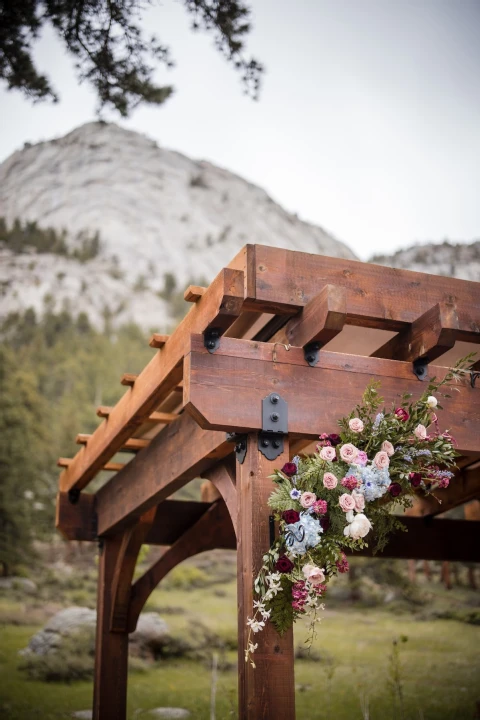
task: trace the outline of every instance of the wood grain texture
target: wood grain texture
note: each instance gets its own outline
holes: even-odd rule
[[[423,518],[413,517],[404,517],[400,519],[408,532],[398,531],[392,534],[384,550],[374,557],[387,558],[416,559],[444,561],[480,562],[480,522],[465,520],[440,519],[429,521]],[[369,547],[349,555],[373,556],[373,544],[370,540]]]
[[[128,633],[115,633],[110,631],[110,621],[112,609],[112,583],[122,543],[122,535],[105,540],[99,558],[97,601],[97,619],[95,653],[94,689],[93,698],[93,720],[126,720],[126,707],[128,664]]]
[[[294,315],[312,299],[327,284],[344,287],[347,292],[347,323],[364,326],[398,331],[410,324],[438,303],[456,304],[459,324],[459,340],[478,342],[480,331],[480,292],[478,283],[354,261],[304,253],[259,245],[248,245],[244,250],[243,266],[247,275],[245,283],[247,291],[244,309]]]
[[[282,345],[224,338],[220,348],[212,355],[206,352],[199,336],[192,336],[192,351],[185,359],[185,408],[202,427],[243,433],[261,429],[261,400],[271,392],[276,391],[287,401],[289,430],[291,437],[316,438],[322,432],[336,432],[338,417],[349,414],[359,401],[367,384],[373,378],[381,380],[381,393],[387,404],[397,400],[403,392],[410,392],[417,398],[424,391],[424,385],[414,375],[410,363],[321,351],[316,367],[306,365],[301,348],[291,348],[288,352]],[[466,453],[478,451],[480,419],[479,388],[472,389],[467,378],[444,404],[444,410],[438,413],[441,427],[451,428],[458,444],[459,451]],[[430,366],[430,374],[439,378],[445,376],[445,368]]]
[[[405,361],[413,361],[418,358],[427,357],[430,363],[454,347],[459,331],[459,322],[455,304],[438,303],[411,324],[410,328],[403,330],[373,353],[371,357],[393,359]]]
[[[149,342],[149,346],[156,349],[161,349],[165,345],[169,338],[169,335],[154,333],[150,338]]]
[[[235,532],[237,535],[237,500],[236,485],[235,466],[231,467],[229,463],[221,462],[212,468],[202,473],[202,477],[207,478],[214,486],[220,494],[226,505],[230,515]]]
[[[196,303],[161,350],[157,352],[150,362],[143,370],[134,386],[127,391],[110,413],[108,420],[98,427],[89,443],[78,452],[73,461],[60,477],[60,490],[65,491],[84,488],[103,466],[114,455],[156,408],[164,397],[181,381],[183,356],[188,351],[190,334],[194,332],[202,332],[209,326],[217,327],[223,332],[240,314],[243,302],[243,272],[224,268],[219,274],[202,298]]]
[[[182,414],[175,423],[171,424],[152,440],[149,446],[135,457],[120,473],[97,492],[98,536],[115,533],[126,526],[153,506],[157,505],[181,487],[207,469],[218,460],[232,452],[232,443],[227,443],[223,432],[209,432],[202,430],[188,414]]]
[[[137,452],[144,448],[148,446],[150,441],[146,439],[138,438],[131,438],[124,443],[121,448],[121,452]],[[89,434],[85,434],[79,433],[76,437],[76,443],[85,445],[93,435]]]
[[[154,522],[157,507],[153,507],[140,517],[139,521],[124,531],[116,562],[112,581],[111,596],[111,605],[110,632],[128,632],[128,618],[130,603],[132,581],[139,553]]]
[[[85,541],[93,541],[96,539],[97,521],[95,510],[96,496],[92,493],[81,493],[76,504],[71,504],[67,493],[58,492],[56,500],[56,515],[55,526],[66,540]]]
[[[121,378],[120,382],[123,386],[127,386],[132,387],[137,379],[138,375],[130,373],[124,373]]]
[[[189,557],[216,548],[223,548],[230,549],[233,532],[232,524],[224,501],[219,501],[212,504],[194,524],[186,530],[158,560],[132,585],[128,625],[129,633],[135,630],[139,615],[150,595],[164,577],[175,567]]]
[[[184,291],[184,300],[188,302],[196,302],[206,293],[206,288],[202,286],[191,285]]]
[[[288,443],[286,438],[284,452],[273,462],[268,461],[258,450],[258,436],[254,433],[249,435],[246,458],[242,465],[237,463],[237,496],[238,512],[237,527],[238,627],[239,719],[244,720],[294,720],[295,714],[293,631],[288,631],[281,637],[269,622],[262,631],[251,638],[259,645],[254,655],[256,670],[244,661],[248,639],[247,618],[253,616],[253,582],[262,564],[262,556],[270,547],[268,498],[273,488],[273,483],[269,477],[275,467],[280,467],[289,460]]]
[[[307,303],[300,313],[289,321],[284,329],[287,342],[295,346],[304,346],[311,342],[317,342],[323,345],[331,340],[343,330],[347,315],[346,288],[327,284],[322,290]]]

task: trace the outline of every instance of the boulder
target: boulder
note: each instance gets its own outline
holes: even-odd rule
[[[35,593],[37,590],[37,585],[31,580],[27,578],[19,577],[0,577],[0,590],[20,589],[25,591],[29,593]]]
[[[63,639],[85,629],[94,628],[96,623],[96,611],[88,608],[73,606],[62,610],[48,620],[44,628],[32,637],[27,648],[20,652],[23,654],[34,653],[38,655],[46,655],[60,646]],[[147,658],[157,657],[162,647],[170,641],[170,637],[168,627],[164,620],[155,612],[141,614],[138,622],[137,629],[130,637],[130,650],[132,655]]]
[[[144,714],[148,717],[165,718],[179,720],[191,717],[191,713],[187,710],[182,708],[166,707],[158,707],[160,708],[155,708]]]

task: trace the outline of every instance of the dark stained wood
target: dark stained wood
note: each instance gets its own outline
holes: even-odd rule
[[[455,304],[438,303],[412,323],[411,327],[399,333],[372,354],[372,357],[408,361],[427,356],[430,363],[454,347],[459,327],[459,323]]]
[[[128,632],[128,615],[129,611],[132,579],[140,550],[155,519],[156,510],[154,506],[142,516],[137,523],[124,531],[116,562],[115,569],[112,581],[110,632]]]
[[[190,302],[197,302],[205,293],[207,288],[201,286],[191,285],[184,291],[184,297],[185,301]]]
[[[128,670],[128,633],[115,633],[110,631],[110,623],[112,608],[112,585],[115,571],[122,543],[122,535],[106,539],[100,552],[99,564],[97,600],[97,618],[94,685],[93,706],[93,720],[125,720],[126,714],[127,680]]]
[[[231,453],[232,444],[225,441],[225,432],[207,432],[201,429],[188,414],[182,414],[175,423],[170,425],[151,441],[150,446],[134,457],[130,463],[113,479],[97,491],[98,536],[114,533],[128,525],[131,521],[162,501],[189,481],[207,469],[218,460]]]
[[[413,375],[411,363],[321,351],[316,367],[309,367],[304,360],[302,348],[285,349],[282,345],[224,338],[218,350],[213,355],[206,352],[201,338],[192,335],[192,352],[185,358],[184,401],[185,408],[203,428],[240,432],[250,432],[261,428],[261,400],[273,391],[277,392],[288,402],[288,424],[290,436],[315,439],[321,432],[336,432],[338,418],[349,413],[360,399],[367,384],[373,377],[381,381],[381,392],[388,406],[404,392],[411,392],[416,398],[424,391],[424,385]],[[469,453],[478,450],[480,415],[479,390],[471,388],[467,378],[444,404],[444,410],[438,413],[441,427],[453,429],[460,452]],[[446,368],[430,366],[430,374],[439,378],[445,375]]]
[[[135,630],[139,615],[152,591],[156,588],[159,582],[176,566],[189,557],[214,548],[230,548],[233,533],[232,524],[224,501],[218,501],[210,506],[198,520],[180,536],[149,570],[144,573],[132,586],[128,625],[129,633]]]
[[[475,499],[465,505],[464,512],[465,520],[474,521],[480,521],[480,499]]]
[[[273,488],[273,482],[269,477],[275,467],[280,467],[289,460],[287,438],[284,452],[273,462],[268,461],[258,450],[258,436],[252,433],[248,439],[247,455],[243,464],[237,464],[237,493],[238,515],[237,525],[238,601],[238,627],[239,717],[243,720],[294,720],[295,714],[293,631],[288,631],[281,638],[271,624],[267,623],[263,631],[252,636],[252,641],[259,644],[254,656],[256,670],[244,661],[248,635],[247,618],[253,616],[253,582],[262,564],[262,556],[270,547],[268,498]]]
[[[243,254],[243,261],[237,256],[235,266],[239,267],[242,263],[247,275],[245,283],[246,291],[244,311],[259,310],[293,316],[314,297],[327,284],[346,287],[347,292],[347,323],[351,324],[397,331],[412,323],[437,303],[456,303],[459,323],[459,340],[479,342],[480,334],[480,294],[478,290],[478,283],[347,260],[259,245],[247,245]]]
[[[398,531],[391,536],[383,552],[379,553],[374,557],[447,561],[480,562],[480,522],[476,521],[444,519],[429,520],[424,518],[410,517],[402,517],[401,520],[408,532]],[[373,556],[373,542],[369,542],[369,547],[355,553],[351,555]]]
[[[235,466],[231,467],[228,463],[222,462],[212,468],[202,473],[202,477],[206,478],[213,484],[220,494],[224,501],[228,509],[235,532],[237,534],[237,500],[236,487]]]
[[[451,481],[448,488],[436,490],[433,494],[418,497],[413,507],[406,510],[406,515],[411,516],[417,516],[421,517],[438,515],[473,499],[480,498],[480,461],[470,466],[459,470]]]
[[[285,333],[288,343],[295,346],[304,346],[311,342],[317,342],[324,345],[340,333],[344,326],[347,314],[346,291],[344,287],[327,285],[307,303],[299,315],[289,320],[285,328]]]
[[[79,541],[92,541],[96,539],[96,524],[95,503],[96,499],[94,494],[86,492],[80,494],[77,503],[73,504],[70,501],[67,493],[58,492],[56,500],[56,527],[62,534],[65,539]]]
[[[222,333],[238,316],[242,310],[244,290],[243,273],[229,269],[223,269],[200,300],[195,304],[162,349],[158,351],[142,372],[133,388],[127,391],[110,413],[108,420],[98,427],[89,443],[78,452],[73,461],[60,477],[60,490],[83,489],[103,466],[121,448],[124,443],[155,409],[166,395],[181,381],[183,356],[188,350],[191,332],[202,332],[208,327],[218,327]]]
[[[151,337],[149,341],[149,346],[153,348],[160,349],[165,345],[168,340],[170,336],[162,334],[154,333]]]

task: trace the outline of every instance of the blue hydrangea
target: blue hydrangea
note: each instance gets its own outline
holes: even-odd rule
[[[305,554],[308,548],[315,547],[320,541],[323,530],[318,519],[313,517],[307,511],[300,514],[300,520],[295,523],[286,525],[285,530],[286,544],[289,553],[295,556]]]
[[[382,497],[386,492],[391,483],[388,468],[379,469],[372,465],[362,467],[357,465],[351,467],[346,476],[347,477],[353,477],[361,481],[361,485],[357,490],[364,495],[366,501],[370,502]]]
[[[376,433],[378,430],[380,424],[384,418],[384,414],[382,413],[378,413],[375,418],[374,422],[372,426],[372,433]]]

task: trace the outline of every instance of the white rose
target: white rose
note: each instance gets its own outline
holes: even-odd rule
[[[345,535],[350,537],[355,540],[366,536],[372,527],[372,525],[368,518],[362,513],[358,513],[355,517],[351,523],[345,527],[344,532]]]
[[[433,409],[437,407],[438,403],[438,402],[437,398],[433,396],[429,396],[427,399],[426,403],[429,408]]]

